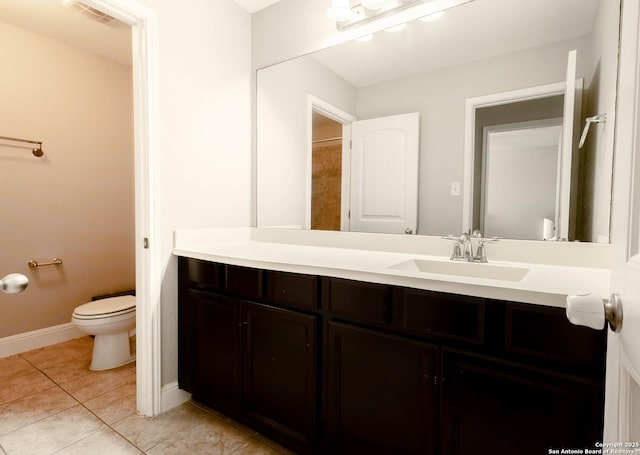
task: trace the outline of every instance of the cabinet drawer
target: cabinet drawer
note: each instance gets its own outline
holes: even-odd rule
[[[220,264],[196,259],[180,257],[179,260],[179,277],[186,287],[208,289],[216,290],[222,288],[223,281],[222,280],[224,266]]]
[[[318,279],[316,276],[283,272],[269,271],[265,271],[263,276],[264,286],[264,298],[273,303],[314,310],[318,308]]]
[[[484,341],[484,299],[457,295],[407,289],[403,293],[402,304],[400,309],[401,313],[396,323],[398,329],[416,334],[457,340],[481,345]]]
[[[596,331],[585,327],[575,326],[568,321],[564,309],[522,304],[510,303],[506,305],[505,320],[505,350],[509,353],[532,356],[569,365],[585,368],[601,375],[604,368],[604,364],[606,344],[606,331]]]
[[[333,278],[326,278],[323,293],[327,301],[326,306],[334,316],[345,317],[353,321],[357,321],[378,324],[387,325],[391,324],[392,294],[392,288],[388,286]]]
[[[226,292],[234,296],[255,299],[259,299],[262,294],[262,271],[258,269],[231,265],[227,265],[225,276],[225,288]]]

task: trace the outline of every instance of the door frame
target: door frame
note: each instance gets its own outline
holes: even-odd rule
[[[351,160],[350,151],[351,133],[350,124],[358,119],[355,116],[342,110],[327,102],[313,95],[307,94],[307,132],[305,154],[305,189],[304,222],[303,229],[311,229],[312,189],[313,119],[314,111],[343,125],[342,147],[341,206],[341,231],[348,231],[349,198],[350,192],[350,166]]]
[[[618,78],[618,92],[615,117],[615,141],[614,174],[612,189],[611,229],[612,257],[611,266],[611,292],[625,293],[625,268],[630,266],[640,271],[640,25],[640,0],[624,0],[622,10]],[[609,330],[608,335],[605,391],[604,442],[629,441],[630,427],[629,413],[633,395],[632,380],[640,384],[640,371],[634,367],[621,349],[618,336]]]
[[[159,176],[159,95],[158,83],[159,65],[157,13],[134,0],[81,0],[86,4],[131,26],[132,30],[133,106],[134,111],[135,209],[136,304],[136,346],[137,362],[136,366],[137,402],[138,413],[152,418],[162,412],[161,370],[161,328],[160,324],[162,272],[160,226],[158,210],[159,200],[158,186]]]
[[[524,129],[544,128],[558,126],[562,127],[562,117],[552,117],[544,119],[504,124],[499,124],[487,126],[483,128],[482,156],[482,169],[481,176],[486,177],[489,155],[488,142],[490,133],[513,131]],[[485,216],[486,202],[488,182],[486,178],[481,186],[479,227],[482,233],[486,234],[488,231]],[[558,225],[559,216],[558,216],[560,192],[560,169],[562,157],[559,150],[556,168],[556,186],[554,224]],[[562,137],[557,145],[561,145]]]
[[[475,137],[475,122],[477,109],[555,96],[564,95],[565,87],[565,82],[554,83],[481,96],[466,99],[465,108],[465,127],[463,173],[464,182],[463,195],[462,232],[466,232],[472,228],[473,220],[474,159]],[[578,90],[582,90],[582,82],[576,84]]]

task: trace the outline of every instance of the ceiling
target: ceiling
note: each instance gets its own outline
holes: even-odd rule
[[[19,27],[30,30],[38,34],[101,56],[127,66],[131,66],[131,27],[116,20],[109,23],[101,23],[77,6],[66,7],[62,5],[62,0],[0,0],[0,21]],[[280,0],[233,0],[251,14]]]
[[[253,13],[269,6],[281,0],[234,0],[237,4],[244,8],[247,12]]]
[[[357,86],[370,85],[386,77],[371,68],[382,61],[387,71],[402,72],[408,75],[489,57],[589,33],[599,0],[476,0],[465,5],[449,10],[441,20],[430,23],[415,21],[400,33],[378,33],[369,43],[350,42],[313,55],[330,68],[348,68],[341,75]],[[77,7],[64,7],[61,0],[0,0],[0,20],[102,56],[125,65],[131,65],[131,27],[120,22],[100,23]],[[272,5],[280,0],[233,0],[251,13]],[[398,41],[419,46],[398,51]],[[351,52],[341,53],[346,46]],[[491,49],[492,55],[487,55],[487,49]]]
[[[89,14],[76,6],[68,7],[62,6],[62,0],[0,0],[0,21],[30,30],[36,33],[104,57],[125,65],[131,66],[131,27],[117,20],[109,23],[98,22]]]

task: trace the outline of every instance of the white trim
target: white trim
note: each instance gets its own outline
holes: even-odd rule
[[[627,305],[638,306],[631,295],[638,292],[629,289],[631,276],[638,272],[629,273],[637,263],[633,235],[638,226],[634,225],[633,216],[638,216],[633,207],[634,198],[638,198],[634,182],[635,160],[640,154],[638,139],[640,131],[640,29],[640,0],[624,0],[621,22],[618,77],[618,90],[616,107],[614,176],[612,190],[611,224],[610,233],[613,255],[613,263],[611,277],[611,292],[620,294],[623,299],[624,312],[628,311]],[[640,380],[640,372],[632,365],[623,349],[622,338],[630,330],[636,330],[637,318],[627,318],[621,333],[615,337],[610,334],[607,346],[607,362],[605,388],[604,442],[626,441],[625,437],[629,434],[630,418],[629,408],[630,402],[630,381],[634,375]]]
[[[343,124],[342,161],[341,190],[341,213],[340,230],[346,232],[350,231],[350,211],[351,175],[351,155],[352,145],[351,147],[352,137],[351,133],[352,129],[352,123],[347,124]]]
[[[489,134],[494,133],[520,130],[525,129],[545,128],[558,126],[563,127],[563,117],[554,117],[536,120],[492,125],[483,127],[482,164],[482,169],[481,176],[487,176],[487,167],[489,163],[489,150],[488,148]],[[480,189],[480,206],[479,227],[482,233],[486,234],[490,232],[489,223],[488,219],[485,219],[486,201],[488,190],[488,178],[486,178]],[[561,165],[561,154],[559,151],[557,166],[557,185],[555,201],[556,209],[556,214],[554,220],[555,226],[558,226],[558,200],[560,191],[559,184]]]
[[[523,101],[549,97],[564,94],[565,82],[559,82],[550,84],[509,91],[500,93],[496,93],[467,99],[465,106],[465,128],[464,151],[464,164],[463,170],[464,174],[463,205],[462,228],[461,232],[466,232],[472,227],[473,211],[473,188],[474,184],[473,179],[474,157],[475,131],[475,115],[476,109]]]
[[[348,125],[357,120],[356,117],[348,113],[313,95],[307,94],[307,138],[305,163],[305,205],[304,224],[303,229],[311,229],[312,187],[312,159],[313,137],[313,113],[314,111],[343,125]],[[345,206],[345,190],[345,179],[348,184],[349,174],[345,174],[345,170],[348,171],[349,167],[345,168],[345,162],[350,164],[350,147],[345,147],[345,142],[348,146],[351,138],[343,135],[342,160],[342,189],[343,187],[341,202],[341,230],[344,226],[345,213],[348,213],[348,206]],[[343,128],[344,133],[347,128]],[[348,193],[346,199],[348,201]]]
[[[0,339],[0,358],[22,353],[31,350],[59,343],[73,339],[82,337],[87,335],[79,330],[70,322],[67,323],[5,337]]]
[[[165,412],[191,399],[191,394],[179,388],[178,382],[177,381],[167,384],[162,387],[162,401],[161,412]]]
[[[137,337],[137,408],[141,415],[152,417],[161,413],[161,357],[160,296],[162,277],[162,266],[160,252],[161,241],[158,208],[159,142],[159,107],[158,68],[159,64],[158,45],[158,21],[156,12],[132,0],[83,0],[83,2],[132,26],[132,50],[134,117],[135,191],[135,227],[137,316],[136,321]],[[144,249],[143,238],[148,238],[150,249]]]

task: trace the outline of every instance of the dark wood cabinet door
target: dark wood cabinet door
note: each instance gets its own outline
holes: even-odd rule
[[[245,329],[244,358],[244,415],[247,420],[267,433],[273,438],[284,442],[302,452],[310,452],[316,443],[317,411],[317,317],[259,304],[243,303],[243,321]]]
[[[585,380],[505,363],[445,350],[443,354],[442,435],[442,454],[468,454],[487,455],[504,454],[535,455],[551,453],[550,449],[571,448],[575,449],[594,448],[595,441],[602,441],[603,409],[602,384],[594,384]]]
[[[194,350],[196,343],[194,330],[196,314],[195,313],[195,302],[192,293],[183,284],[183,265],[184,261],[180,261],[180,280],[178,314],[178,377],[179,387],[188,392],[193,393],[194,355]]]
[[[327,443],[326,454],[391,454],[395,455],[414,454],[427,455],[436,453],[437,431],[437,347],[338,323],[328,323],[328,374]]]
[[[191,298],[195,305],[195,328],[193,395],[195,399],[222,411],[235,416],[239,415],[240,409],[241,387],[241,336],[240,301],[214,295],[195,292],[190,292]]]

